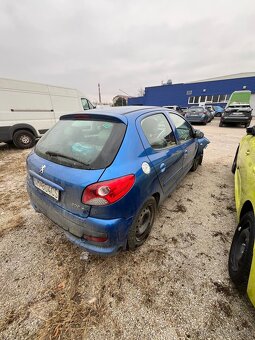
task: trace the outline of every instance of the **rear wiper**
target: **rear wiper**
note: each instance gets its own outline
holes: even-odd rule
[[[76,159],[72,157],[67,156],[60,153],[55,152],[51,151],[46,151],[48,152],[44,152],[48,155],[52,157],[60,157],[70,160],[74,161],[87,167],[90,165],[88,164],[87,164]]]

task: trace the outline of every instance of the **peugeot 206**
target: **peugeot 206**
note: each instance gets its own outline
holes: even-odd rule
[[[209,142],[199,130],[195,130],[183,117],[163,107],[126,107],[90,110],[85,113],[65,114],[40,140],[27,159],[27,187],[32,205],[36,211],[42,213],[66,231],[67,236],[71,241],[90,252],[101,254],[112,254],[121,249],[133,250],[144,243],[150,232],[154,222],[157,206],[175,189],[177,185],[190,170],[195,170],[202,162],[204,149]]]

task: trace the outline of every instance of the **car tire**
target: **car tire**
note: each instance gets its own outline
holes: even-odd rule
[[[253,254],[254,239],[255,229],[255,221],[254,214],[252,211],[245,213],[241,219],[239,224],[235,232],[230,249],[228,265],[229,273],[230,277],[237,287],[242,288],[246,288],[248,283]]]
[[[202,164],[202,160],[199,158],[202,156],[198,155],[200,156],[196,156],[193,161],[193,164],[190,170],[192,172],[196,171],[200,163],[200,160]]]
[[[36,140],[35,137],[32,132],[31,132],[27,130],[19,130],[13,134],[13,142],[16,147],[20,149],[25,149],[32,148],[35,144]]]
[[[219,127],[223,127],[225,125],[221,122],[223,121],[220,121],[219,126]]]
[[[199,159],[199,163],[197,164],[202,165],[203,159],[203,154],[204,153],[200,154]]]
[[[135,250],[135,249],[143,244],[149,235],[153,226],[155,218],[157,205],[154,197],[151,197],[144,203],[142,207],[137,214],[129,230],[128,235],[127,245],[129,250]]]

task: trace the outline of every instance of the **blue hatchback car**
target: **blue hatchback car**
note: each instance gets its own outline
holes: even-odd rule
[[[200,131],[196,130],[180,115],[163,107],[126,107],[89,110],[84,113],[77,113],[62,116],[57,124],[43,136],[27,159],[27,186],[32,205],[36,211],[42,213],[65,230],[67,236],[71,241],[90,252],[101,254],[112,254],[122,249],[134,249],[144,243],[150,232],[154,222],[157,206],[170,194],[185,175],[191,170],[195,170],[202,161],[204,149],[209,142]]]

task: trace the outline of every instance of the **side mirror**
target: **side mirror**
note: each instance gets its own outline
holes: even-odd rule
[[[194,138],[203,138],[204,137],[204,133],[203,132],[199,130],[195,130],[194,133]]]

